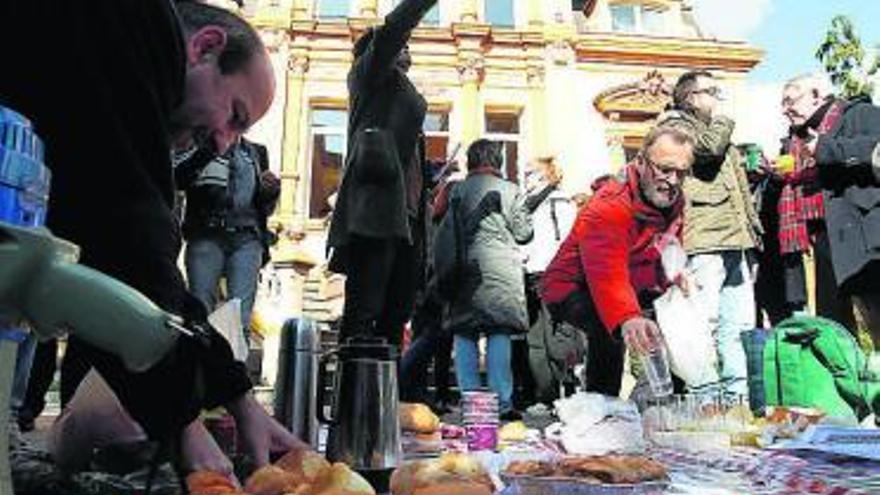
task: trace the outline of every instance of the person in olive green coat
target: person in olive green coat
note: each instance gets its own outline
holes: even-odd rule
[[[693,134],[696,144],[692,176],[686,179],[684,186],[685,200],[684,246],[689,258],[689,269],[700,291],[699,297],[709,312],[711,330],[715,337],[720,366],[720,374],[728,393],[746,394],[747,369],[740,333],[754,327],[755,313],[751,251],[759,246],[762,228],[754,206],[741,156],[731,142],[735,122],[717,111],[721,93],[717,82],[709,72],[693,71],[681,76],[673,90],[673,109],[660,116],[658,125],[672,125],[684,127]]]

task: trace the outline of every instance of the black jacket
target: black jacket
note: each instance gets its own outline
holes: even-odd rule
[[[183,232],[185,239],[189,240],[197,236],[206,234],[213,235],[217,233],[217,229],[226,225],[226,217],[229,212],[231,200],[229,188],[195,184],[203,168],[215,158],[211,152],[200,149],[175,167],[174,171],[177,188],[186,192],[186,200],[185,215],[183,219]],[[256,221],[257,233],[264,247],[264,263],[268,261],[268,248],[274,241],[274,235],[268,229],[267,221],[277,205],[280,191],[278,188],[267,188],[260,180],[261,174],[269,169],[267,148],[263,145],[241,138],[241,145],[257,166],[253,169],[255,189],[251,202],[257,216]],[[232,146],[226,155],[227,159],[235,153],[236,148]]]
[[[46,162],[52,173],[47,224],[54,234],[81,246],[81,263],[127,283],[170,312],[186,314],[203,307],[189,294],[176,263],[181,241],[172,210],[174,191],[170,153],[170,115],[182,100],[187,66],[183,33],[174,5],[166,0],[92,0],[87,4],[49,0],[13,0],[0,2],[0,47],[17,47],[4,53],[0,89],[0,102],[30,118],[46,146]],[[191,339],[181,338],[166,360],[145,373],[129,373],[118,358],[85,345],[89,358],[131,414],[152,437],[174,436],[204,408],[212,408],[239,396],[250,387],[245,368],[234,361],[228,345],[216,332],[209,348],[196,345]],[[127,328],[119,328],[120,339],[124,339]]]
[[[872,172],[872,152],[880,140],[880,109],[864,98],[846,103],[841,118],[827,133],[819,137],[816,148],[816,158],[825,199],[825,217],[831,248],[832,261],[838,285],[846,294],[880,291],[880,193],[880,186]]]
[[[385,19],[385,24],[376,28],[364,52],[354,60],[348,76],[349,100],[349,122],[348,127],[349,153],[330,227],[328,246],[338,249],[331,266],[335,271],[345,272],[345,248],[353,235],[375,238],[397,238],[412,242],[411,219],[417,219],[424,194],[422,127],[427,108],[427,103],[404,73],[394,66],[397,56],[408,40],[411,31],[435,4],[437,0],[404,0]],[[355,161],[353,138],[359,129],[378,128],[389,130],[393,136],[394,145],[401,169],[385,180],[364,182],[351,172],[359,166]]]

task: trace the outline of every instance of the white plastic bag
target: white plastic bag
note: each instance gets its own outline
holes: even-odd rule
[[[719,381],[717,367],[717,355],[707,316],[699,304],[699,291],[692,291],[687,297],[678,286],[672,286],[659,298],[655,300],[654,305],[658,324],[664,337],[667,347],[671,371],[685,382],[691,389]]]
[[[208,322],[228,341],[233,353],[235,359],[242,362],[246,361],[249,351],[247,342],[244,337],[241,321],[241,301],[237,298],[233,298],[225,303],[208,316]]]

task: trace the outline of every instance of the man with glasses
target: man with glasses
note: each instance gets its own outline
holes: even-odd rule
[[[754,327],[755,319],[751,250],[759,246],[762,228],[754,206],[741,156],[731,143],[734,121],[718,112],[721,91],[715,78],[706,71],[692,71],[680,76],[673,91],[673,108],[659,117],[658,125],[677,125],[689,130],[695,142],[693,174],[684,181],[685,206],[684,246],[689,258],[689,269],[700,291],[700,297],[708,311],[720,364],[720,375],[727,393],[741,395],[747,394],[747,368],[740,333]]]
[[[689,131],[673,126],[655,127],[648,135],[639,156],[623,170],[621,176],[606,180],[579,213],[573,227],[544,273],[542,280],[542,298],[547,305],[555,325],[568,324],[584,331],[588,337],[587,390],[613,396],[620,394],[626,346],[636,353],[647,353],[661,342],[660,330],[649,314],[653,301],[671,285],[662,268],[661,254],[667,245],[681,240],[684,204],[682,184],[693,162],[694,141]]]
[[[803,254],[812,251],[816,297],[815,304],[816,314],[837,321],[854,332],[856,324],[850,298],[839,292],[834,276],[829,235],[826,226],[826,207],[816,161],[816,148],[819,134],[826,134],[840,120],[845,102],[834,97],[832,85],[826,76],[819,74],[807,74],[790,79],[783,88],[781,105],[783,114],[790,123],[789,134],[786,140],[784,152],[790,156],[794,164],[792,170],[780,170],[783,186],[777,210],[779,217],[779,243],[784,265],[793,267],[787,274],[787,283],[797,289],[806,286],[803,264]]]

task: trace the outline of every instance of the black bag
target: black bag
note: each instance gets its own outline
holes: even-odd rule
[[[461,199],[453,192],[451,194],[450,205],[439,226],[435,235],[433,250],[433,263],[436,280],[437,292],[440,298],[446,301],[454,300],[455,295],[462,287],[464,282],[466,258],[466,244],[463,234],[460,206]]]
[[[373,127],[358,130],[353,137],[352,148],[352,160],[349,165],[354,167],[352,171],[357,182],[368,184],[380,184],[392,182],[400,175],[402,170],[393,134],[389,130]]]

